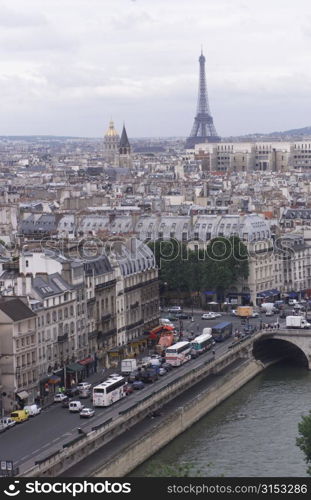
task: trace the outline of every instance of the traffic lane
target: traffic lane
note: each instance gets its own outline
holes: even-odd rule
[[[278,321],[279,315],[267,316],[263,313],[259,314],[258,318],[241,319],[226,313],[222,313],[221,317],[216,318],[211,320],[205,320],[201,318],[203,312],[201,313],[194,313],[193,317],[195,321],[188,320],[182,320],[181,329],[183,333],[191,335],[192,331],[195,336],[202,334],[203,328],[212,327],[223,321],[230,321],[233,325],[233,333],[235,329],[243,331],[245,324],[249,323],[249,325],[255,326],[259,328],[261,322],[270,324]],[[174,324],[178,332],[179,330],[179,322],[175,320]]]
[[[192,368],[199,366],[205,361],[213,357],[212,353],[209,351],[200,357],[174,369],[162,377],[155,383],[146,385],[144,389],[140,391],[136,391],[125,399],[122,400],[107,408],[95,408],[95,416],[85,420],[80,418],[79,413],[72,413],[67,409],[61,407],[61,403],[56,403],[40,414],[21,424],[17,424],[11,429],[1,434],[0,443],[2,449],[8,450],[8,455],[7,459],[20,463],[34,456],[38,456],[44,452],[46,456],[53,451],[61,448],[63,444],[76,436],[79,427],[88,432],[95,425],[109,419],[117,417],[120,411],[129,408],[135,403],[140,401],[157,389],[163,388],[171,381],[177,379]],[[86,406],[92,406],[91,400],[82,400],[82,404]],[[224,345],[229,344],[231,339],[222,343]],[[218,352],[219,347],[215,346]]]

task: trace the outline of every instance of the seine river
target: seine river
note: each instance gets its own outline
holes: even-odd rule
[[[291,365],[279,364],[269,368],[208,414],[130,474],[130,476],[158,475],[150,472],[157,469],[158,463],[173,466],[177,464],[191,464],[191,476],[260,477],[282,477],[307,476],[304,456],[295,443],[298,432],[298,421],[311,410],[311,372]]]

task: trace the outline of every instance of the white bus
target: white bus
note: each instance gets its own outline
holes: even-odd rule
[[[108,406],[112,404],[122,398],[126,396],[124,388],[126,384],[126,379],[121,376],[112,376],[96,386],[93,387],[93,406],[95,407],[104,406],[102,407]]]
[[[191,350],[192,346],[190,342],[186,341],[181,341],[167,348],[165,352],[165,361],[173,366],[179,366],[184,363],[191,359]]]
[[[196,337],[191,341],[192,347],[192,349],[196,352],[200,354],[210,349],[213,345],[214,341],[211,332],[211,328],[208,328],[209,332],[208,333],[204,333]]]

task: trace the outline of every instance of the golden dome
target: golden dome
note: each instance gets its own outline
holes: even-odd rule
[[[115,128],[114,129],[114,124],[112,120],[111,120],[109,124],[109,127],[105,135],[107,137],[119,137],[119,135]]]

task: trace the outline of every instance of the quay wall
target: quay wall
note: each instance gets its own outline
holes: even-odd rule
[[[183,406],[178,408],[167,416],[165,420],[149,429],[143,437],[138,438],[116,455],[100,466],[92,475],[95,477],[122,477],[129,473],[177,436],[191,426],[207,413],[223,401],[234,393],[254,377],[263,371],[267,367],[261,361],[249,360],[222,377],[210,388],[202,392]]]

